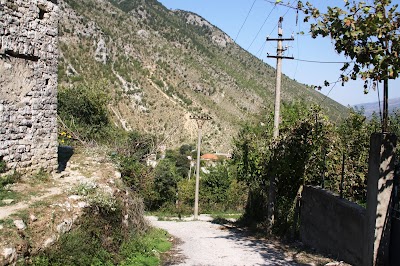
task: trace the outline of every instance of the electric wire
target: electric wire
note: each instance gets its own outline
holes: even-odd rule
[[[299,59],[300,55],[299,42],[299,38],[296,38],[297,48],[297,56]],[[299,64],[299,62],[297,59],[296,64],[295,70],[293,75],[293,79],[295,79],[297,72]],[[300,23],[298,23],[298,28],[300,32]]]
[[[298,59],[294,59],[294,60],[303,62],[312,63],[330,64],[339,64],[352,63],[352,60],[351,62],[337,61],[324,61],[312,60]]]
[[[267,43],[265,40],[262,45],[256,54],[257,57],[261,57],[262,53],[264,50],[266,46],[266,42]]]
[[[246,23],[249,16],[255,4],[255,2],[258,0],[254,0],[254,1],[243,23],[238,32],[236,37],[235,37],[234,41],[236,44],[236,41],[239,35],[245,24]]]
[[[319,105],[321,105],[323,102],[324,104],[324,102],[328,97],[331,92],[335,87],[337,84],[339,80],[338,81],[334,83],[334,84],[329,91],[325,96],[323,100],[321,101]]]
[[[254,42],[257,38],[265,24],[269,18],[273,11],[276,7],[276,4],[271,10],[267,17],[264,21],[262,25],[258,31],[256,35],[247,49],[248,50],[250,49]]]
[[[288,7],[287,11],[285,13],[282,17],[283,18],[286,16],[289,11],[290,9],[291,11],[291,7]],[[271,35],[277,27],[278,26],[278,22],[274,27],[269,35]],[[296,1],[297,0],[294,0],[291,5],[293,5]],[[276,7],[276,6],[277,5],[273,6]]]
[[[333,83],[333,85],[329,91],[325,96],[323,100],[321,101],[319,105],[321,105],[328,97],[331,92],[340,81],[342,76],[344,75],[342,74],[346,72],[344,71],[342,71],[342,73],[339,78],[338,78],[336,82]]]

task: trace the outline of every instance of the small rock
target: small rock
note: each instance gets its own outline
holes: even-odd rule
[[[0,224],[0,230],[4,229],[4,226]]]
[[[47,248],[52,245],[54,244],[57,239],[58,238],[54,235],[45,240],[45,242],[43,244],[43,248]]]
[[[30,221],[33,222],[37,221],[37,217],[33,214],[30,214]]]
[[[12,264],[16,261],[17,257],[17,252],[15,248],[5,248],[3,251],[3,256],[6,262],[6,266],[8,264]]]
[[[82,202],[78,202],[78,207],[80,208],[84,208],[88,206],[88,203],[81,201]]]
[[[61,234],[65,233],[71,230],[72,226],[72,220],[70,219],[65,219],[63,222],[58,225],[57,226],[57,231]]]
[[[82,198],[82,196],[76,195],[72,195],[68,197],[69,199],[74,200],[78,200]]]
[[[3,199],[2,202],[6,205],[12,204],[14,201],[13,199]]]
[[[14,220],[14,222],[13,222],[16,227],[21,230],[27,229],[26,228],[26,226],[23,220]]]
[[[121,172],[117,171],[115,173],[115,177],[117,178],[121,178]]]

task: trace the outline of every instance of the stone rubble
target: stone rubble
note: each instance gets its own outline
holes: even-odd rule
[[[25,230],[26,228],[26,226],[23,220],[14,220],[13,222],[16,227],[21,230]]]

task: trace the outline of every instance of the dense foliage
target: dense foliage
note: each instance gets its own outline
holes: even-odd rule
[[[194,168],[190,167],[191,160],[195,160],[193,145],[184,144],[179,149],[173,150],[167,150],[165,158],[158,160],[157,165],[154,169],[150,166],[146,165],[144,161],[130,156],[123,156],[120,165],[122,176],[129,186],[135,189],[143,198],[147,209],[153,211],[162,211],[181,215],[186,214],[192,214],[194,203],[194,195],[195,185]],[[234,166],[222,161],[205,166],[209,173],[200,172],[200,212],[207,212],[234,211],[239,211],[243,209],[247,191],[242,182],[238,181],[234,172]]]
[[[327,37],[331,37],[335,45],[335,49],[338,53],[342,53],[353,60],[350,65],[347,62],[341,70],[347,70],[352,63],[352,68],[349,75],[343,75],[342,80],[347,81],[350,75],[351,80],[360,77],[364,80],[369,79],[376,81],[388,79],[395,79],[399,76],[400,70],[400,61],[399,57],[400,49],[400,14],[397,10],[399,4],[391,4],[392,0],[376,0],[371,3],[360,1],[346,1],[344,8],[336,7],[328,7],[327,13],[322,13],[308,2],[306,6],[303,6],[302,2],[298,0],[298,7],[306,13],[305,21],[308,21],[311,16],[317,21],[311,24],[310,31],[314,38],[318,36]]]
[[[158,229],[151,229],[147,228],[145,232],[139,232],[136,226],[127,230],[123,230],[122,219],[123,213],[120,207],[113,210],[104,210],[101,206],[95,205],[94,208],[86,209],[85,213],[80,217],[79,226],[67,234],[62,235],[57,243],[49,249],[42,251],[32,259],[34,265],[44,266],[51,265],[148,265],[155,266],[160,264],[160,258],[155,254],[159,252],[164,252],[171,248],[171,244],[168,240],[168,235],[165,231]]]
[[[84,140],[89,140],[104,141],[111,135],[112,127],[108,116],[107,105],[108,97],[104,89],[99,85],[94,85],[90,86],[86,85],[79,85],[79,86],[59,88],[58,95],[58,113],[62,123],[62,132],[68,131],[74,133],[74,137]]]
[[[308,108],[300,103],[284,106],[283,111],[280,136],[277,140],[273,141],[271,127],[272,117],[268,117],[268,122],[245,126],[236,139],[234,159],[237,164],[239,179],[245,181],[249,191],[248,199],[244,219],[252,222],[266,225],[269,181],[271,175],[276,177],[276,187],[277,199],[275,207],[275,232],[282,234],[288,233],[295,220],[297,196],[301,193],[302,185],[319,185],[338,193],[342,192],[345,198],[355,202],[363,204],[366,199],[366,174],[368,170],[368,156],[370,135],[374,132],[379,131],[379,123],[376,116],[367,120],[360,111],[352,110],[348,117],[338,125],[333,125],[318,107]],[[342,168],[344,164],[343,185],[341,189]],[[392,121],[398,118],[396,112]]]
[[[328,7],[326,13],[321,13],[319,9],[307,2],[305,8],[300,0],[297,7],[305,12],[306,16],[304,21],[308,21],[311,17],[315,19],[315,23],[311,23],[310,32],[313,38],[320,36],[325,37],[329,36],[332,40],[335,49],[339,54],[343,53],[346,57],[352,60],[351,62],[346,62],[341,69],[343,72],[340,77],[342,84],[350,79],[355,80],[360,77],[364,82],[364,93],[368,93],[371,88],[375,90],[377,86],[377,82],[383,81],[383,90],[384,94],[382,131],[387,133],[388,127],[388,98],[389,90],[388,80],[398,78],[400,73],[400,59],[399,55],[400,51],[400,12],[397,11],[398,4],[392,4],[392,0],[375,0],[370,2],[360,1],[352,1],[344,0],[344,8],[336,7]],[[329,82],[325,81],[325,85],[329,85]]]

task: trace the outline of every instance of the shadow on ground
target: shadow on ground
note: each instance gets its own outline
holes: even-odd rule
[[[59,173],[65,170],[68,162],[74,153],[74,151],[73,147],[69,146],[59,146],[58,149],[58,165],[57,172]]]
[[[212,223],[220,224],[222,226],[221,230],[226,230],[230,233],[225,236],[220,236],[216,238],[225,238],[234,241],[242,246],[249,248],[251,250],[256,252],[262,256],[265,261],[265,264],[255,264],[259,266],[264,265],[273,265],[292,266],[315,265],[319,265],[314,263],[307,264],[301,263],[296,261],[296,257],[298,253],[290,254],[281,248],[280,248],[278,243],[275,241],[267,239],[260,239],[253,236],[245,229],[237,228],[233,223],[228,221],[224,219],[214,219]]]

